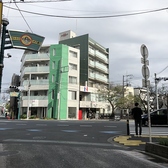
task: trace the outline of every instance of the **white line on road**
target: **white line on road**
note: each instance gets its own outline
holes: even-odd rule
[[[62,127],[60,126],[65,127],[66,127],[70,125],[61,124],[56,125]]]
[[[28,125],[26,124],[15,124],[18,125]]]
[[[92,125],[80,125],[80,127],[92,127]]]
[[[38,126],[47,126],[47,124],[35,124]]]
[[[103,126],[106,127],[112,127],[116,128],[118,126]]]

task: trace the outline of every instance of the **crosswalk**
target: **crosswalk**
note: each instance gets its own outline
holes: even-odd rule
[[[155,131],[151,131],[151,135],[154,136],[168,136],[168,132],[166,131],[161,131],[159,132]],[[146,131],[142,131],[142,135],[149,135],[149,131],[145,130]],[[135,131],[131,130],[130,132],[131,136],[132,134],[135,135]]]
[[[168,128],[166,125],[165,127],[159,126],[154,126],[156,127],[151,127],[151,135],[154,136],[168,136]],[[135,134],[135,128],[134,123],[132,120],[130,123],[130,134]],[[149,127],[142,127],[142,135],[149,135]]]

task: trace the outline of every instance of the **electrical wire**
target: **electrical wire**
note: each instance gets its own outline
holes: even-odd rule
[[[18,9],[18,10],[20,13],[25,22],[29,28],[32,34],[33,32],[31,28],[23,15],[17,4],[15,2],[15,4]]]
[[[3,2],[4,4],[9,3],[36,3],[49,2],[55,2],[68,1],[72,1],[70,0],[45,0],[31,1],[26,1],[22,0],[18,1],[12,0],[15,2],[9,1],[11,2]]]
[[[157,74],[157,75],[161,73],[168,68],[168,66],[166,66],[163,70],[158,73]]]
[[[109,15],[99,16],[68,16],[64,15],[66,16],[58,15],[44,14],[42,13],[32,12],[24,10],[19,10],[22,12],[23,12],[36,15],[51,17],[65,18],[69,18],[72,19],[70,18],[86,19],[96,19],[100,18],[98,19],[105,18],[111,18],[120,17],[131,16],[145,14],[157,12],[163,11],[168,9],[168,7],[164,7],[166,8],[163,8],[152,10],[145,11],[139,12],[128,13],[122,14]],[[18,9],[6,6],[6,5],[3,6],[14,10],[18,10]]]

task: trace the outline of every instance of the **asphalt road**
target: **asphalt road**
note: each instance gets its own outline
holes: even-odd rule
[[[8,120],[4,119],[0,121],[0,168],[80,168],[124,168],[130,168],[134,167],[139,168],[152,168],[167,167],[167,165],[163,163],[157,163],[153,162],[152,157],[143,154],[132,148],[123,146],[112,141],[113,137],[126,134],[127,133],[125,121],[63,121],[27,120]]]

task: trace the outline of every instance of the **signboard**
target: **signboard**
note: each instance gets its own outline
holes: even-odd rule
[[[148,79],[150,75],[150,72],[148,67],[144,65],[142,67],[142,74],[145,79]]]
[[[38,100],[32,100],[31,106],[38,106],[39,102]]]
[[[19,31],[13,30],[8,30],[9,35],[11,42],[13,48],[23,49],[35,51],[39,51],[40,48],[44,40],[44,37],[37,35],[32,33]]]
[[[10,92],[10,97],[18,97],[19,96],[19,92]]]
[[[145,81],[145,79],[142,79],[142,87],[149,87],[150,85],[150,81],[149,80]]]

